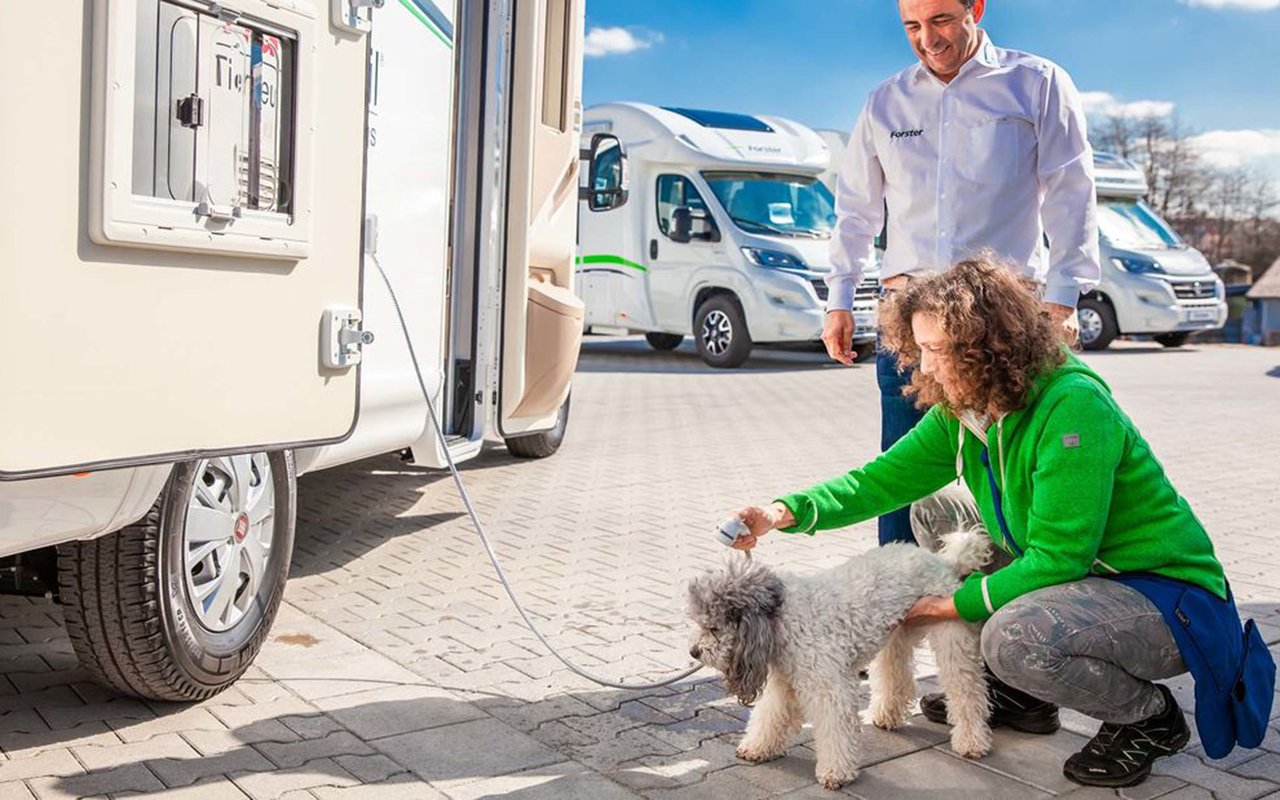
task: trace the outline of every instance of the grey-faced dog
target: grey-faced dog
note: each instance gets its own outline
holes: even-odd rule
[[[691,644],[691,656],[721,673],[729,689],[745,705],[757,700],[736,755],[750,762],[761,762],[780,757],[805,720],[813,724],[817,754],[816,777],[821,786],[834,790],[856,779],[859,764],[858,672],[869,665],[871,686],[870,721],[888,730],[905,724],[916,693],[913,656],[915,646],[927,635],[935,653],[947,704],[953,751],[968,758],[978,758],[990,752],[989,705],[979,646],[979,626],[954,620],[919,628],[899,625],[914,601],[926,595],[950,596],[963,578],[990,558],[990,540],[983,533],[963,533],[945,536],[940,553],[934,554],[912,545],[891,544],[852,558],[843,564],[811,576],[780,575],[758,562],[734,557],[721,569],[696,577],[688,586],[688,612],[698,627]]]

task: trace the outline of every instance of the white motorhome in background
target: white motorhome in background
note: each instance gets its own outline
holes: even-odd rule
[[[834,219],[831,194],[817,178],[828,162],[827,147],[810,128],[782,118],[653,106],[639,103],[610,103],[586,109],[583,135],[605,132],[620,138],[631,167],[631,201],[624,209],[580,216],[579,288],[586,307],[586,326],[594,332],[643,332],[654,349],[673,349],[692,333],[700,356],[713,367],[736,367],[745,361],[754,345],[820,342],[827,289],[822,277],[829,271],[829,238]],[[876,275],[869,275],[857,291],[855,348],[864,356],[872,351],[875,337]]]
[[[1097,215],[1103,276],[1097,290],[1081,298],[1079,305],[1082,347],[1091,350],[1105,349],[1117,335],[1150,335],[1164,347],[1181,347],[1193,332],[1222,328],[1228,315],[1224,285],[1201,253],[1183,242],[1175,231],[1142,199],[1149,190],[1141,168],[1117,156],[1098,152],[1094,157],[1098,199]]]
[[[436,403],[454,460],[475,456],[487,435],[502,436],[513,454],[540,458],[556,451],[568,420],[570,384],[582,332],[582,305],[573,292],[581,104],[583,0],[369,3],[340,0],[133,0],[29,5],[0,30],[0,74],[8,111],[43,123],[0,127],[0,336],[12,343],[0,388],[0,591],[58,594],[76,653],[92,675],[123,692],[156,699],[202,699],[226,687],[248,667],[274,619],[291,559],[297,474],[398,450],[425,467],[445,466],[419,382]],[[601,210],[625,202],[625,163],[611,137],[593,137],[590,156],[614,164],[588,202]],[[38,61],[42,80],[25,77]]]
[[[1228,315],[1223,284],[1200,252],[1185,244],[1167,222],[1143,200],[1149,189],[1141,168],[1112,154],[1094,153],[1098,206],[1097,213],[1102,273],[1099,287],[1079,301],[1080,343],[1085,350],[1105,350],[1118,335],[1149,335],[1166,348],[1182,346],[1193,332],[1222,328]],[[819,130],[831,153],[839,154],[849,135],[835,130]],[[836,172],[831,165],[822,174],[823,181],[834,191]]]

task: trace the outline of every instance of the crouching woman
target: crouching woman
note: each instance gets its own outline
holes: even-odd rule
[[[987,257],[962,262],[941,275],[913,281],[881,308],[882,341],[904,367],[917,367],[907,391],[927,413],[910,434],[869,464],[799,493],[737,512],[751,531],[736,546],[748,550],[769,530],[804,533],[845,527],[914,504],[912,522],[920,544],[931,547],[946,529],[983,526],[998,547],[992,570],[970,576],[951,597],[923,597],[908,614],[907,625],[959,618],[983,623],[982,649],[992,680],[993,721],[1043,734],[1057,729],[1057,706],[1072,708],[1103,722],[1096,736],[1064,764],[1065,776],[1084,785],[1119,787],[1144,781],[1155,759],[1176,752],[1189,741],[1189,726],[1168,688],[1157,682],[1191,670],[1196,679],[1198,726],[1207,750],[1229,751],[1237,741],[1253,747],[1266,731],[1275,667],[1255,630],[1242,628],[1209,536],[1100,377],[1062,347],[1053,324],[1015,274]],[[945,720],[945,699],[934,695],[921,701],[927,717]],[[968,491],[944,490],[951,483],[962,483]]]

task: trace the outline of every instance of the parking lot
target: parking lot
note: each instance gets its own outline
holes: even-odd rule
[[[96,687],[77,669],[55,603],[0,597],[0,797],[339,798],[474,798],[507,794],[525,798],[826,797],[813,781],[813,752],[800,742],[785,759],[757,767],[737,762],[733,751],[746,714],[705,671],[668,689],[632,693],[601,688],[571,674],[518,622],[445,474],[422,471],[391,455],[302,478],[293,576],[270,639],[249,673],[234,688],[197,706],[171,706],[128,700]],[[878,401],[873,364],[842,368],[816,354],[759,352],[739,371],[705,368],[687,343],[674,353],[653,353],[641,339],[591,339],[578,367],[569,432],[560,454],[541,462],[516,461],[498,444],[463,468],[463,478],[529,611],[566,656],[618,680],[657,679],[688,665],[682,586],[701,568],[727,556],[712,534],[715,523],[740,504],[760,502],[860,463],[878,452]],[[1086,359],[1103,375],[1214,537],[1242,611],[1257,618],[1274,651],[1280,646],[1280,352],[1258,348],[1195,345],[1177,350],[1127,341]],[[1061,776],[1061,762],[1093,733],[1096,723],[1064,712],[1064,730],[1048,738],[998,732],[994,754],[976,764],[951,755],[944,730],[917,717],[901,732],[866,731],[865,770],[844,796],[973,798],[1104,797],[1112,793],[1079,789]],[[1280,797],[1280,708],[1265,746],[1210,763],[1195,748],[1158,763],[1155,775],[1126,798]],[[770,535],[756,553],[768,564],[803,572],[830,565],[873,546],[874,523],[812,538]],[[1175,682],[1178,699],[1191,710],[1190,682]]]

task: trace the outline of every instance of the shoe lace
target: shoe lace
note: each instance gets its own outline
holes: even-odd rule
[[[1112,723],[1103,723],[1096,734],[1085,746],[1086,751],[1096,755],[1103,755],[1108,753],[1116,742],[1117,738],[1125,726]]]

